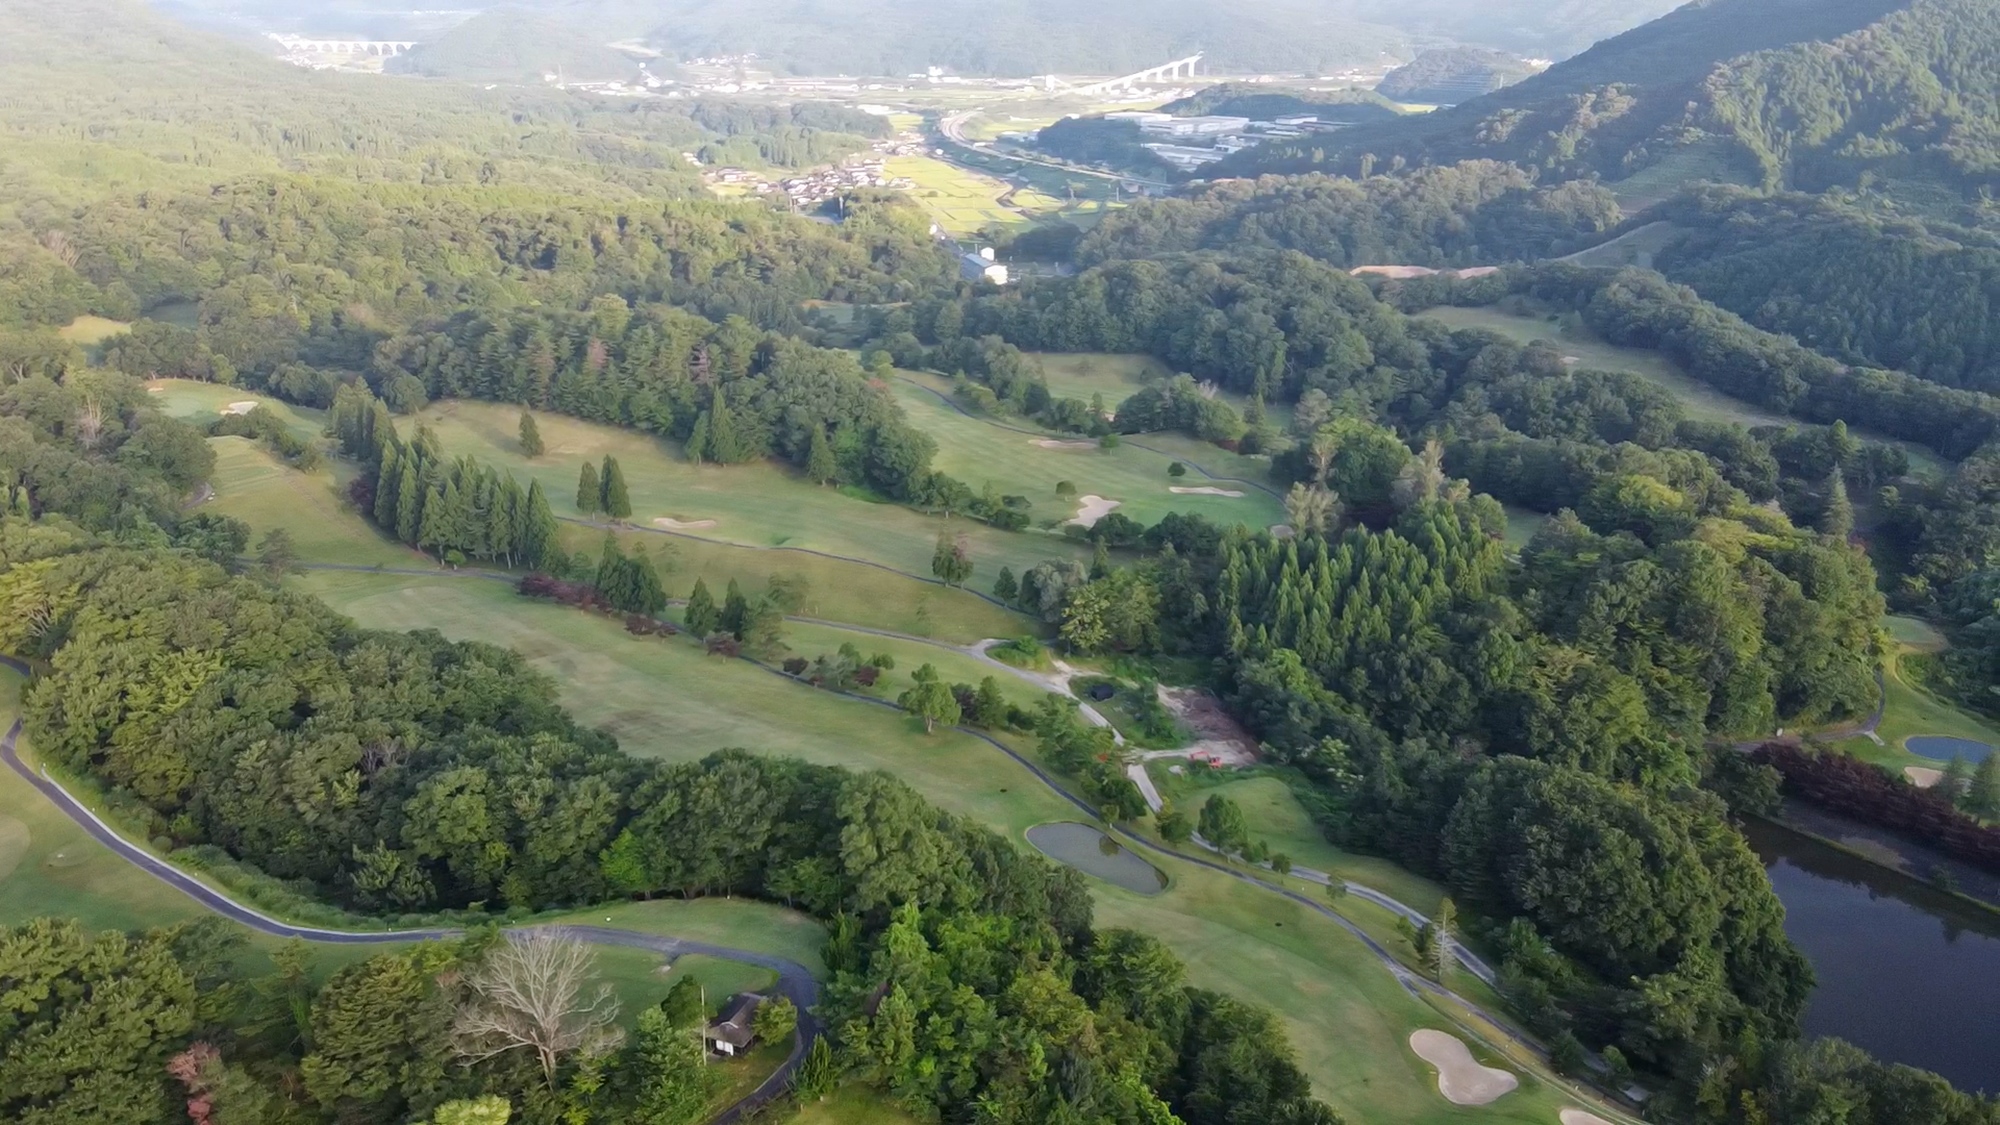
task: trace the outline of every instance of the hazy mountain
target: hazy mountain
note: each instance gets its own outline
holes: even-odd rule
[[[2000,21],[1991,0],[1702,0],[1508,88],[1425,117],[1365,126],[1309,143],[1273,144],[1235,158],[1225,170],[1240,174],[1269,171],[1338,170],[1494,157],[1528,165],[1549,176],[1623,182],[1633,197],[1666,192],[1689,180],[1708,179],[1770,187],[1897,186],[1913,196],[1947,187],[1954,199],[1992,181],[2000,164]]]
[[[1375,89],[1384,96],[1405,103],[1458,104],[1517,82],[1535,73],[1537,68],[1515,55],[1485,48],[1458,47],[1426,50],[1410,63],[1391,71]]]
[[[637,62],[588,32],[518,9],[499,9],[478,15],[390,61],[386,68],[392,72],[480,82],[540,82],[545,74],[558,73],[566,80],[632,79],[640,73]]]

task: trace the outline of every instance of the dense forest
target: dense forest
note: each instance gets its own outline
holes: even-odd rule
[[[1376,87],[1376,93],[1403,103],[1454,105],[1518,82],[1536,73],[1536,69],[1523,60],[1502,51],[1472,47],[1428,48],[1410,62],[1390,71]]]
[[[150,838],[250,864],[301,909],[317,898],[386,917],[576,905],[635,895],[747,894],[800,907],[831,924],[824,1019],[839,1050],[817,1066],[826,1081],[846,1072],[927,1116],[979,1112],[1003,1122],[1227,1121],[1246,1111],[1262,1122],[1338,1125],[1309,1091],[1269,1013],[1186,985],[1183,967],[1150,936],[1093,929],[1082,877],[930,805],[898,779],[731,751],[678,766],[632,758],[561,710],[552,684],[511,651],[419,633],[369,632],[273,582],[283,571],[238,575],[191,545],[213,539],[213,517],[180,517],[174,499],[209,467],[199,432],[159,415],[136,382],[108,372],[88,389],[25,379],[0,390],[0,417],[39,457],[64,456],[105,483],[72,492],[13,467],[0,532],[0,645],[45,667],[23,698],[30,738],[52,762],[102,780]],[[574,1121],[579,1113],[671,1125],[699,1120],[707,1096],[700,1065],[650,1013],[628,1047],[605,1035],[528,1055],[467,1050],[463,1020],[510,944],[491,937],[373,957],[313,986],[297,949],[282,954],[275,978],[232,981],[224,934],[206,926],[140,935],[88,934],[75,924],[40,920],[1,934],[0,994],[15,997],[0,1020],[0,1104],[11,1119],[166,1125],[199,1099],[204,1121],[420,1121],[452,1100],[500,1095],[529,1121]],[[347,413],[342,436],[366,441],[387,412]],[[101,1018],[110,1002],[146,1020]]]
[[[1646,220],[1670,223],[1671,236],[1653,256],[1654,268],[1762,328],[1796,337],[1808,346],[1845,361],[1898,370],[1950,386],[2000,392],[2000,243],[1991,232],[1880,214],[1826,197],[1791,194],[1762,197],[1725,189],[1691,192],[1646,213]]]

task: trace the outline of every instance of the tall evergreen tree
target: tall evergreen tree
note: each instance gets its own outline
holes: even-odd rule
[[[813,424],[809,438],[805,471],[809,479],[822,486],[832,482],[838,473],[838,463],[831,443],[821,425]]]
[[[520,415],[519,424],[519,440],[523,454],[530,459],[537,458],[543,454],[545,447],[535,419],[530,412],[523,410]]]
[[[1836,467],[1829,475],[1827,486],[1827,503],[1819,524],[1819,531],[1837,542],[1846,542],[1851,538],[1854,528],[1854,511],[1845,486],[1843,472]]]
[[[739,640],[743,638],[749,615],[749,605],[736,580],[732,577],[727,586],[725,599],[718,621],[718,630],[732,634]]]
[[[708,414],[707,459],[718,464],[733,464],[743,459],[743,453],[732,417],[719,382],[712,393]]]
[[[1002,566],[996,578],[993,590],[994,597],[1006,604],[1012,605],[1019,597],[1019,589],[1017,580],[1010,567]]]
[[[1965,795],[1964,808],[1970,814],[1985,820],[2000,820],[2000,754],[1990,754],[1975,767]]]
[[[399,540],[414,547],[417,543],[421,517],[422,495],[420,484],[423,469],[420,463],[406,460],[398,476],[394,531]]]
[[[525,513],[518,549],[523,563],[532,568],[545,569],[554,555],[559,553],[559,528],[538,480],[531,480],[524,503]]]
[[[632,513],[628,490],[620,465],[615,458],[605,455],[601,477],[602,499],[601,510],[616,520],[627,520]]]
[[[602,503],[602,491],[596,466],[587,460],[581,467],[575,500],[578,511],[587,516],[600,511]]]
[[[686,444],[685,450],[688,460],[697,466],[707,459],[710,427],[708,413],[704,411],[697,416]]]
[[[684,610],[683,621],[688,631],[696,637],[706,637],[718,629],[719,615],[710,592],[702,578],[697,578]]]
[[[395,445],[384,447],[378,472],[372,517],[377,526],[392,534],[397,525],[397,509],[402,467],[402,459]]]

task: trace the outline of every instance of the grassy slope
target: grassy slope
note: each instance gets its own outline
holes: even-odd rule
[[[990,483],[1003,494],[1026,495],[1035,506],[1029,513],[1038,524],[1051,519],[1068,520],[1077,510],[1054,496],[1055,483],[1068,479],[1082,493],[1121,501],[1120,512],[1148,526],[1172,511],[1200,514],[1223,526],[1242,523],[1261,528],[1284,520],[1282,505],[1274,497],[1246,483],[1207,480],[1193,474],[1176,479],[1166,471],[1175,458],[1125,443],[1109,451],[1097,448],[1051,449],[1035,444],[1040,439],[958,412],[923,387],[899,380],[894,389],[911,422],[936,437],[940,450],[933,464],[978,490]],[[1265,477],[1264,466],[1213,447],[1199,458],[1203,466],[1216,473],[1246,472],[1259,482]],[[1240,497],[1171,493],[1170,487],[1198,487],[1206,484],[1246,494]],[[923,384],[944,389],[935,379],[925,379]],[[1150,435],[1136,440],[1151,446]]]
[[[686,521],[715,518],[717,526],[701,531],[702,537],[758,547],[801,547],[875,561],[908,573],[928,575],[936,538],[947,522],[894,504],[870,502],[819,488],[791,472],[769,464],[697,467],[684,460],[672,444],[650,435],[550,414],[536,415],[547,452],[530,461],[517,450],[518,407],[465,401],[434,403],[416,418],[436,429],[447,455],[469,454],[522,476],[539,478],[558,516],[575,515],[574,499],[580,463],[610,454],[618,459],[628,482],[636,524],[644,526],[660,516]],[[976,563],[988,574],[1004,564],[1019,570],[1051,556],[1082,553],[1074,545],[1055,537],[1001,532],[959,519],[948,526],[969,536]]]
[[[156,379],[147,384],[157,404],[169,416],[183,419],[199,425],[214,421],[230,403],[256,401],[279,416],[295,434],[308,439],[319,436],[325,429],[325,411],[289,404],[271,396],[225,385],[180,379]]]

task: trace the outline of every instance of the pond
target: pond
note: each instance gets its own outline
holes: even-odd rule
[[[1964,738],[1934,735],[1914,735],[1904,739],[1907,749],[1918,756],[1941,761],[1948,761],[1954,757],[1962,757],[1969,763],[1979,762],[1993,753],[1994,748],[1987,743]]]
[[[1095,827],[1076,822],[1054,822],[1031,827],[1026,834],[1029,843],[1049,857],[1128,890],[1147,895],[1158,894],[1166,887],[1166,878],[1157,868]]]
[[[1962,1089],[2000,1091],[2000,918],[1785,828],[1754,820],[1744,828],[1787,912],[1786,933],[1812,963],[1819,981],[1802,1019],[1808,1035],[1835,1036],[1853,1042],[1881,1058],[1938,1072]]]

